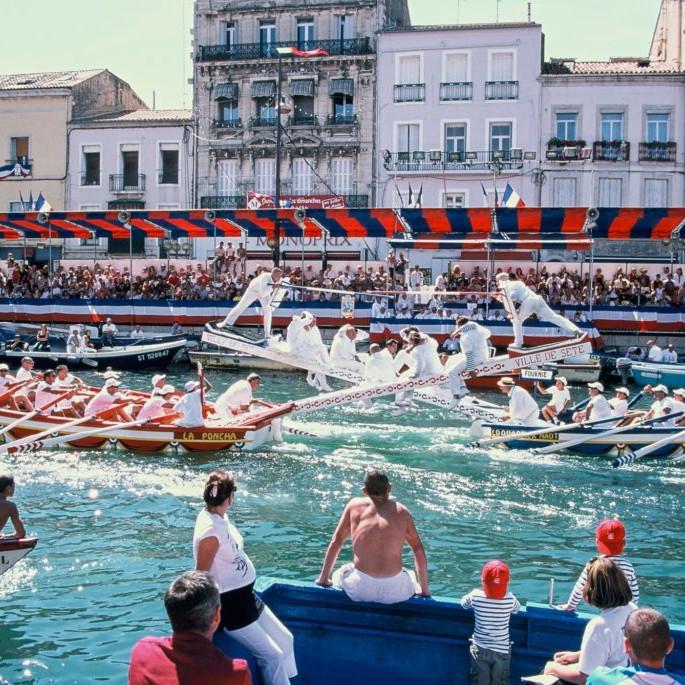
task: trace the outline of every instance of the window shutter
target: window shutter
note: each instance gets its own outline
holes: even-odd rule
[[[233,196],[238,194],[238,186],[239,164],[238,160],[230,159],[226,160],[219,160],[217,164],[217,191],[220,196]]]
[[[398,84],[416,84],[421,83],[420,66],[420,57],[417,55],[407,56],[399,56],[399,65]]]
[[[513,53],[492,53],[492,81],[511,81],[515,80],[513,76]]]
[[[572,207],[576,205],[576,179],[572,177],[573,178],[555,178],[553,186],[553,207]]]
[[[444,81],[448,83],[468,82],[468,55],[463,53],[454,53],[452,54],[447,54],[445,58],[445,68]]]
[[[644,206],[648,208],[664,208],[668,206],[668,181],[665,179],[645,179],[644,186]]]

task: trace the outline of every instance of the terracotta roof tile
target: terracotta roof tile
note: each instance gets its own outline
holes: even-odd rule
[[[93,69],[89,70],[82,70],[55,72],[44,72],[21,74],[0,74],[0,90],[24,90],[41,89],[70,88],[103,72],[106,69]]]
[[[617,75],[672,74],[685,73],[680,71],[673,65],[661,62],[637,59],[613,59],[609,61],[559,61],[553,60],[544,64],[542,74],[548,74],[611,75]]]
[[[166,121],[185,121],[192,120],[192,110],[183,110],[137,110],[113,117],[108,118],[107,121],[124,122]]]

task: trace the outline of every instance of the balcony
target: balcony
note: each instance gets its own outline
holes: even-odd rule
[[[439,95],[441,102],[450,101],[467,101],[472,99],[473,86],[472,82],[448,82],[446,83],[441,83]]]
[[[582,140],[566,140],[558,138],[551,138],[547,144],[546,159],[549,161],[565,162],[590,159],[591,154],[591,149],[586,147],[586,141]]]
[[[514,100],[518,98],[519,85],[519,81],[490,81],[485,83],[485,100]]]
[[[197,62],[239,60],[245,60],[274,59],[278,57],[277,48],[282,47],[294,47],[294,42],[288,41],[263,43],[250,43],[230,45],[218,45],[200,46],[197,56]],[[331,56],[373,54],[374,50],[369,37],[364,38],[348,39],[319,40],[311,41],[312,49],[319,48],[324,50]]]
[[[275,128],[277,123],[277,116],[259,116],[259,115],[251,118],[248,125],[250,129],[259,128]]]
[[[363,209],[368,208],[369,204],[369,199],[368,195],[346,195],[345,198],[347,207],[351,209]]]
[[[145,191],[145,174],[132,175],[126,174],[111,174],[109,177],[109,188],[110,192],[121,193],[125,193],[129,192],[134,193],[140,193]]]
[[[241,209],[246,207],[246,197],[243,195],[236,195],[232,196],[228,195],[226,196],[202,196],[200,202],[200,207],[203,209]]]
[[[614,141],[596,141],[593,145],[593,161],[626,162],[630,160],[630,142],[616,140]]]
[[[348,115],[336,115],[332,114],[327,116],[326,123],[327,126],[336,127],[353,127],[358,125],[358,119],[356,114]]]
[[[503,170],[520,169],[523,165],[523,155],[520,149],[499,151],[457,151],[447,152],[439,150],[403,152],[392,153],[388,151],[384,154],[384,166],[387,171],[394,172],[462,172],[490,170],[496,164]]]
[[[394,102],[423,102],[425,99],[425,84],[421,83],[422,84],[396,84],[394,87]]]
[[[654,162],[665,162],[676,163],[677,142],[643,142],[639,143],[639,161]]]
[[[288,120],[288,127],[306,127],[313,128],[319,126],[318,117],[313,114],[297,114],[299,115],[290,116]]]
[[[216,119],[212,121],[212,127],[215,129],[241,129],[243,126],[241,117],[236,117],[231,119]]]

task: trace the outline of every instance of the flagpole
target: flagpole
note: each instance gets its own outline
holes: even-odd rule
[[[275,180],[275,200],[276,216],[274,224],[274,238],[273,259],[275,268],[280,266],[280,220],[278,214],[280,210],[281,184],[281,146],[282,142],[281,121],[282,76],[282,58],[281,54],[277,49],[277,84],[276,107],[276,148],[275,155],[276,159]]]

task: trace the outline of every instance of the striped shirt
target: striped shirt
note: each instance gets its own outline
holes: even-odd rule
[[[639,589],[637,580],[633,566],[628,560],[621,556],[609,556],[601,555],[605,558],[609,559],[614,562],[623,573],[628,581],[632,594],[632,601],[637,605],[639,601]],[[587,583],[587,564],[578,579],[567,602],[569,609],[575,609],[583,598],[583,591]]]
[[[511,592],[507,592],[503,599],[487,598],[482,589],[475,589],[462,597],[461,602],[462,607],[474,610],[475,622],[473,637],[473,641],[477,646],[502,653],[508,653],[510,649],[509,624],[510,614],[517,612],[520,608],[519,602]]]

